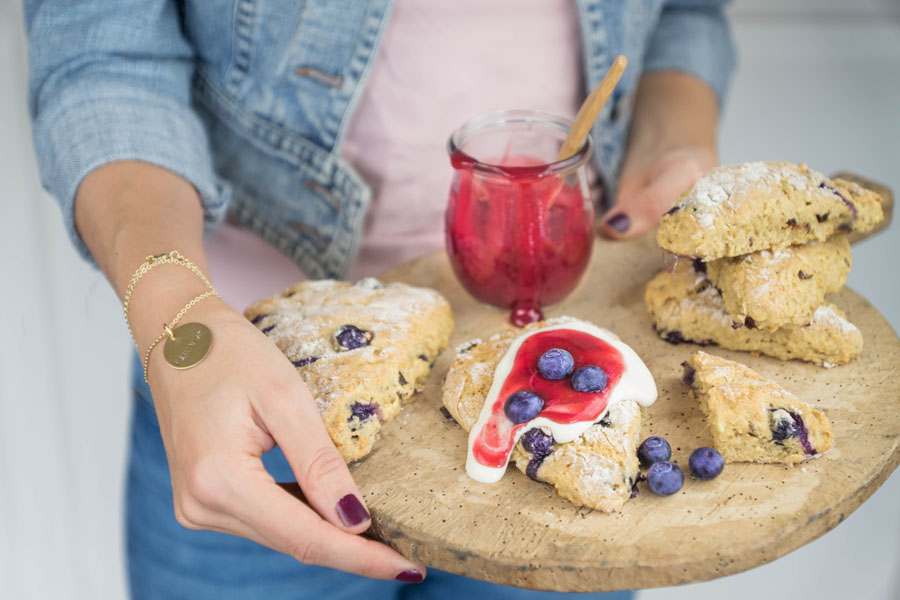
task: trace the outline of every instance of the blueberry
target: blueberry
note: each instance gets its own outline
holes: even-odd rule
[[[537,368],[539,372],[544,378],[552,380],[558,380],[563,379],[571,374],[574,368],[574,360],[572,356],[568,351],[558,348],[554,348],[547,351],[538,359]]]
[[[296,367],[300,367],[308,365],[320,359],[315,356],[311,356],[296,361],[292,361],[292,364]]]
[[[637,477],[632,482],[630,498],[631,499],[635,498],[639,493],[639,489],[638,484],[642,481],[646,481],[647,478],[642,474],[638,473]]]
[[[354,402],[351,406],[351,416],[348,421],[352,420],[354,416],[361,422],[368,420],[377,414],[378,406],[374,403],[366,403]]]
[[[698,273],[706,273],[707,269],[706,262],[699,258],[693,258],[692,263],[693,269]]]
[[[655,463],[649,468],[646,475],[650,489],[657,495],[666,496],[673,494],[680,490],[683,484],[684,476],[680,467],[672,462],[663,461]]]
[[[784,440],[798,435],[798,428],[792,414],[784,409],[770,409],[769,418],[769,422],[773,440],[779,443]]]
[[[268,316],[270,316],[266,313],[260,313],[251,320],[252,324],[256,325],[261,321]]]
[[[540,429],[530,429],[521,438],[523,448],[531,454],[544,456],[548,455],[553,451],[554,441],[552,436],[545,433]]]
[[[685,361],[681,363],[684,369],[683,373],[682,380],[687,386],[692,386],[695,380],[696,370],[692,367]]]
[[[457,422],[446,407],[443,406],[439,408],[442,415],[443,415],[445,419],[453,423],[457,423]]]
[[[810,456],[817,454],[816,450],[812,447],[808,436],[809,432],[802,419],[801,415],[788,411],[782,408],[777,408],[773,409],[769,409],[769,420],[772,437],[776,444],[783,445],[783,440],[793,437],[797,437],[806,454]]]
[[[607,386],[607,376],[605,371],[599,367],[595,366],[584,366],[575,371],[571,378],[572,386],[576,391],[588,393],[593,393],[602,392]]]
[[[373,337],[372,332],[361,329],[353,325],[342,325],[335,334],[335,338],[339,346],[345,350],[353,350],[362,347],[368,346]]]
[[[516,424],[524,423],[529,421],[535,417],[543,409],[544,401],[540,396],[533,392],[528,390],[521,390],[509,396],[504,405],[504,411],[509,420]]]
[[[268,326],[261,329],[262,334],[267,334],[275,328],[274,324]]]
[[[644,440],[638,448],[637,453],[638,458],[642,466],[648,467],[658,462],[668,461],[671,457],[671,448],[667,441],[663,438],[658,436],[652,436]]]
[[[664,337],[665,341],[671,344],[676,345],[687,342],[688,341],[683,335],[680,331],[671,331],[666,333]]]
[[[712,448],[706,447],[701,447],[694,450],[689,457],[689,466],[690,470],[695,477],[706,480],[714,478],[720,474],[724,466],[724,459],[718,451]]]
[[[526,475],[530,478],[537,481],[537,472],[546,457],[553,452],[554,442],[553,438],[539,429],[531,429],[522,436],[521,441],[524,449],[532,454],[526,469]]]
[[[828,185],[823,181],[818,187],[829,190],[840,198],[850,210],[851,212],[852,219],[856,219],[858,215],[857,209],[854,203],[849,200],[836,188],[832,186]]]
[[[526,475],[533,480],[538,481],[537,472],[546,457],[542,455],[534,455],[529,461],[526,467]]]

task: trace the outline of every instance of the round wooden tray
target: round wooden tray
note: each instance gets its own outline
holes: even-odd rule
[[[602,591],[643,588],[697,582],[752,568],[784,555],[832,529],[869,497],[900,462],[900,368],[900,340],[877,310],[855,292],[845,288],[832,299],[865,334],[864,353],[848,365],[830,369],[796,361],[789,362],[711,347],[708,351],[746,364],[828,414],[836,436],[834,447],[823,456],[794,467],[740,463],[729,464],[717,479],[703,482],[687,477],[683,489],[672,497],[656,497],[646,487],[618,513],[606,514],[577,506],[557,496],[552,487],[532,481],[513,467],[497,485],[480,484],[468,478],[464,469],[467,435],[441,414],[441,384],[459,343],[507,328],[507,314],[475,302],[457,283],[444,253],[437,253],[393,270],[382,278],[438,289],[451,302],[457,322],[450,349],[439,358],[424,393],[387,427],[370,455],[351,469],[373,516],[372,535],[425,565],[488,581],[536,589],[564,591]],[[691,450],[712,443],[698,408],[680,379],[682,362],[699,347],[692,345],[669,345],[654,334],[643,302],[644,284],[663,267],[662,255],[650,237],[630,242],[597,241],[591,265],[579,289],[561,304],[546,311],[547,317],[572,315],[613,330],[642,357],[656,378],[660,398],[645,414],[641,436],[662,435],[671,443],[674,460],[685,468]]]

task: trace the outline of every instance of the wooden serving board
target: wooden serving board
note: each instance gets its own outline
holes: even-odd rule
[[[439,358],[424,393],[384,430],[371,455],[351,468],[374,518],[370,534],[425,565],[484,580],[534,589],[565,591],[602,591],[655,587],[701,581],[745,570],[771,561],[811,541],[836,526],[876,490],[900,462],[900,340],[882,316],[864,299],[846,287],[832,299],[864,333],[864,352],[849,365],[828,369],[796,361],[789,362],[711,347],[705,350],[744,363],[787,388],[801,399],[825,411],[834,425],[835,446],[822,457],[794,466],[729,463],[717,479],[702,482],[687,476],[682,490],[671,497],[656,497],[641,483],[639,494],[618,513],[606,514],[574,505],[558,496],[552,487],[532,481],[512,466],[498,484],[475,483],[465,474],[466,432],[441,414],[441,384],[459,343],[508,328],[506,313],[477,303],[459,286],[442,251],[395,269],[382,278],[435,288],[448,298],[458,321],[449,350]],[[662,255],[651,236],[628,242],[597,241],[590,268],[578,290],[561,304],[546,311],[546,317],[571,315],[613,330],[644,359],[657,381],[659,400],[645,412],[641,436],[662,435],[672,444],[674,460],[686,471],[689,452],[712,442],[698,408],[680,379],[682,363],[698,346],[668,344],[655,335],[643,303],[644,284],[664,267]]]

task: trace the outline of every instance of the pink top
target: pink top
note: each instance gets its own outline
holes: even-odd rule
[[[359,255],[349,274],[349,280],[378,274],[397,265],[443,247],[443,214],[453,173],[445,146],[451,132],[471,117],[506,108],[529,108],[573,117],[583,97],[580,30],[574,0],[397,0],[372,72],[342,146],[342,156],[358,170],[373,192]],[[223,298],[239,311],[257,299],[276,293],[306,277],[290,259],[253,235],[227,223],[208,236],[206,247],[214,284]]]

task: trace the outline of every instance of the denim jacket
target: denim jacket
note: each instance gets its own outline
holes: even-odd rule
[[[228,214],[292,258],[312,278],[345,276],[355,257],[371,193],[359,174],[339,156],[340,146],[374,60],[392,7],[390,0],[25,0],[25,22],[30,45],[29,101],[35,146],[43,185],[60,203],[67,228],[80,252],[91,258],[74,225],[74,198],[80,182],[92,169],[119,160],[139,160],[165,168],[192,182],[202,201],[207,225],[212,226]],[[595,165],[609,191],[621,162],[633,94],[641,71],[668,69],[683,70],[705,80],[722,100],[734,61],[734,50],[720,1],[711,0],[578,0],[586,88],[593,88],[619,53],[629,58],[629,67],[594,129]]]

